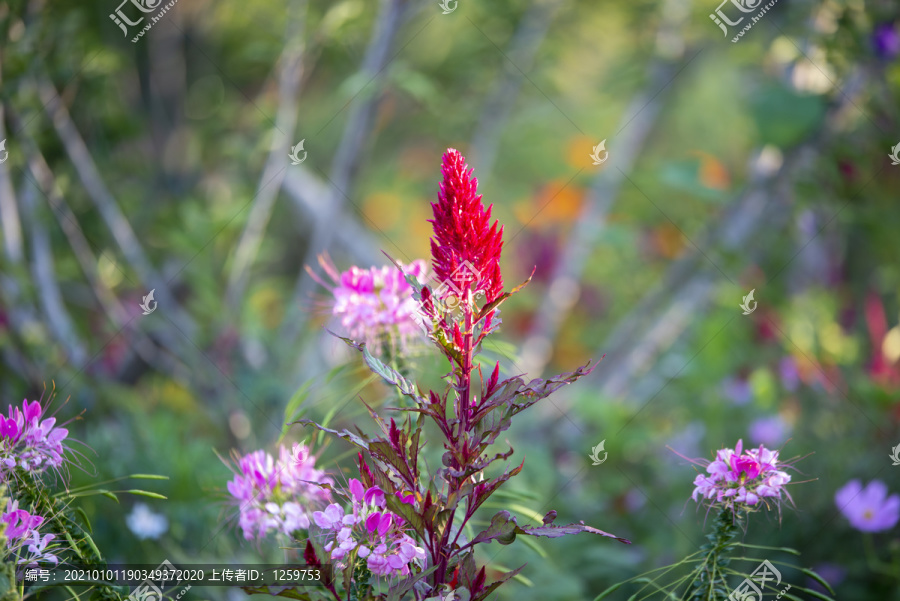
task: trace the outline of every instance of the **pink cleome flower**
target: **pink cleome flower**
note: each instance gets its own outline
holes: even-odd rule
[[[355,266],[346,271],[339,273],[333,265],[324,259],[319,262],[336,285],[332,287],[320,281],[331,289],[333,295],[332,314],[338,317],[351,338],[368,344],[373,353],[379,353],[382,341],[391,340],[404,347],[412,338],[419,336],[420,331],[418,305],[413,296],[413,291],[403,274],[413,276],[421,283],[425,282],[427,266],[423,260],[417,260],[407,265],[401,265],[402,271],[394,266],[360,268]]]
[[[708,475],[698,474],[694,482],[695,488],[691,496],[696,502],[700,497],[710,501],[710,505],[717,505],[730,508],[736,512],[742,509],[749,509],[767,501],[780,502],[783,494],[790,498],[784,486],[791,481],[791,476],[778,469],[778,451],[767,450],[764,446],[744,452],[742,439],[733,450],[729,448],[718,450],[715,461],[699,463],[706,466]]]
[[[359,480],[351,479],[349,484],[352,513],[347,514],[339,504],[331,504],[325,510],[313,513],[313,518],[317,526],[327,531],[326,535],[330,540],[324,547],[330,554],[332,560],[341,561],[348,555],[355,552],[360,558],[366,559],[368,569],[375,575],[389,577],[409,575],[409,563],[418,560],[425,560],[425,552],[408,533],[403,518],[386,510],[385,494],[377,485],[365,490]],[[396,494],[404,503],[413,504],[415,498],[410,494],[406,495]]]
[[[252,452],[239,459],[237,463],[238,471],[226,487],[241,509],[239,523],[247,540],[265,538],[271,530],[288,535],[298,530],[306,530],[310,527],[309,511],[328,502],[330,498],[329,491],[311,483],[333,484],[333,480],[322,470],[315,469],[315,457],[311,455],[308,446],[295,443],[291,451],[280,446],[278,460],[262,450]]]
[[[18,501],[8,500],[6,511],[0,514],[0,524],[4,525],[4,535],[6,539],[6,546],[9,551],[18,557],[17,563],[26,563],[30,565],[35,565],[40,561],[58,564],[58,558],[47,549],[49,543],[56,537],[52,534],[40,535],[38,529],[45,521],[45,517],[30,514],[27,510],[19,509]],[[21,550],[27,547],[28,555]]]
[[[872,480],[864,489],[859,480],[851,480],[835,494],[835,500],[837,507],[855,529],[865,532],[874,532],[892,529],[900,520],[900,495],[896,494],[888,496],[887,486],[879,480]]]
[[[39,401],[29,402],[26,398],[21,409],[12,406],[8,406],[8,417],[0,416],[0,480],[5,481],[17,467],[33,474],[40,474],[49,467],[58,469],[65,461],[63,440],[68,436],[68,429],[55,427],[56,418],[41,419],[44,411]]]

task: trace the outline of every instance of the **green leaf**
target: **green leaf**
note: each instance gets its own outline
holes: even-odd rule
[[[593,601],[601,601],[607,597],[612,593],[616,591],[629,581],[623,581],[615,584],[609,587],[598,595]]]
[[[812,590],[795,584],[790,584],[790,590],[792,591],[796,589],[823,601],[835,601],[832,597],[817,591]],[[826,583],[823,582],[829,590],[831,590]]]
[[[508,545],[515,541],[517,526],[514,520],[508,512],[502,511],[494,516],[488,529],[479,533],[472,542],[472,544],[496,540],[502,545]]]
[[[335,336],[343,341],[350,346],[362,352],[365,363],[369,367],[372,372],[380,377],[389,385],[393,386],[402,394],[412,399],[418,404],[428,404],[419,392],[416,383],[406,378],[396,370],[381,361],[369,352],[365,343],[358,343],[348,338],[339,336],[331,332]]]
[[[119,500],[117,496],[112,492],[104,489],[105,490],[98,490],[97,492],[102,495],[107,497],[113,500],[117,503],[119,503]]]
[[[489,507],[497,509],[509,508],[509,509],[517,512],[518,514],[526,516],[529,520],[542,521],[544,517],[534,510],[525,506],[515,503],[506,503],[498,501],[491,501],[483,504],[485,507]]]
[[[572,372],[566,373],[547,379],[532,379],[526,384],[522,377],[514,377],[499,383],[494,392],[479,405],[479,410],[472,419],[476,422],[482,420],[487,414],[499,407],[504,407],[508,409],[504,417],[505,421],[501,430],[508,428],[508,419],[539,401],[549,396],[563,386],[573,383],[578,379],[591,373],[595,366],[589,362]],[[525,402],[516,402],[521,398]]]
[[[167,497],[158,493],[136,489],[130,489],[123,492],[135,495],[164,500],[167,500]]]
[[[802,568],[798,568],[800,572],[815,580],[829,591],[833,595],[835,594],[829,583],[814,571],[810,569]]]
[[[513,542],[517,534],[555,538],[583,532],[597,534],[615,539],[626,544],[632,544],[628,540],[586,525],[582,522],[565,526],[555,526],[550,524],[534,527],[520,527],[516,522],[516,518],[511,516],[508,511],[501,511],[492,518],[489,528],[477,535],[469,545],[496,540],[502,544],[509,544]]]
[[[417,533],[420,537],[425,538],[425,526],[422,517],[416,513],[415,509],[412,505],[405,503],[395,495],[390,494],[386,494],[384,499],[389,510],[403,518]]]
[[[80,507],[75,507],[74,510],[80,516],[84,523],[87,529],[87,531],[92,533],[92,527],[87,515],[85,511]]]
[[[770,546],[752,545],[736,541],[731,543],[733,545],[742,547],[749,548],[782,552],[798,556],[802,554],[798,551],[788,547],[774,547]]]
[[[291,423],[294,424],[299,424],[313,427],[321,431],[343,439],[347,441],[361,449],[368,451],[369,449],[369,441],[361,436],[345,430],[339,431],[327,428],[316,423],[308,419],[302,419]]]
[[[70,548],[77,554],[80,560],[84,558],[74,539],[67,529],[63,529],[63,533],[69,543]]]
[[[84,539],[89,545],[95,554],[98,560],[102,560],[103,557],[95,543],[92,538],[87,532],[83,532]]]
[[[405,460],[398,452],[394,450],[389,442],[382,440],[377,440],[369,442],[369,452],[377,459],[391,466],[405,479],[407,483],[413,483],[415,480]]]
[[[473,512],[485,502],[502,484],[520,473],[524,466],[524,459],[519,466],[505,472],[496,478],[488,482],[479,492],[477,500],[474,503],[472,509]]]

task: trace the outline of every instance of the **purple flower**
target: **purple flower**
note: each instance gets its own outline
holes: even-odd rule
[[[227,483],[227,489],[241,507],[239,523],[246,539],[263,538],[272,530],[288,535],[298,530],[306,530],[310,527],[309,510],[322,505],[331,499],[328,491],[312,483],[332,484],[333,480],[323,471],[315,468],[315,459],[305,445],[294,444],[291,452],[281,446],[278,460],[261,450],[250,453],[236,461],[238,470],[232,480]]]
[[[761,473],[761,467],[757,459],[749,455],[738,456],[737,454],[733,454],[730,458],[730,464],[732,473],[737,480],[741,482],[754,479]]]
[[[900,54],[900,35],[894,23],[883,23],[875,26],[872,36],[872,41],[876,55],[881,58],[887,60],[891,60]]]
[[[17,501],[8,500],[6,510],[0,517],[0,523],[5,527],[3,534],[6,539],[6,547],[9,553],[17,557],[16,562],[20,564],[25,563],[32,566],[42,561],[57,564],[59,559],[47,549],[49,543],[56,537],[52,534],[41,535],[37,529],[45,522],[45,517],[30,514],[27,510],[19,509]],[[27,554],[22,550],[27,548]]]
[[[777,415],[760,418],[751,423],[749,430],[750,438],[753,442],[769,446],[775,446],[783,443],[791,428],[784,419]]]
[[[65,460],[63,440],[68,436],[68,429],[55,427],[56,418],[41,420],[44,410],[39,401],[29,402],[26,398],[21,409],[12,406],[8,406],[8,417],[0,416],[0,480],[6,480],[11,472],[18,467],[33,474],[40,474],[49,467],[60,468]]]
[[[5,535],[8,539],[8,546],[10,546],[15,539],[22,539],[29,538],[32,532],[38,528],[44,521],[43,517],[36,515],[32,515],[27,511],[23,509],[18,509],[18,501],[8,500],[6,513],[2,514],[2,522],[6,523]]]
[[[900,519],[900,497],[896,494],[888,496],[887,486],[879,480],[873,480],[864,489],[859,480],[854,479],[849,482],[835,494],[835,501],[838,508],[854,528],[864,532],[875,532],[892,529]]]
[[[41,537],[37,530],[33,530],[28,550],[32,557],[24,557],[19,560],[19,563],[26,563],[33,565],[40,561],[58,564],[59,560],[57,556],[47,551],[47,546],[56,536],[52,534],[47,534]]]
[[[385,502],[384,493],[379,487],[373,486],[366,491],[364,497],[365,503],[380,507],[384,507]]]
[[[405,520],[385,509],[385,493],[380,487],[373,486],[365,490],[359,480],[351,479],[349,483],[349,495],[345,495],[353,506],[351,512],[346,514],[344,508],[337,504],[331,504],[323,511],[315,511],[311,516],[317,526],[326,531],[325,537],[328,541],[324,546],[331,559],[342,564],[347,563],[346,557],[353,553],[366,560],[367,567],[375,575],[389,577],[407,576],[410,572],[409,565],[413,560],[423,560],[426,556],[425,551],[407,534]],[[414,495],[396,493],[403,502],[414,503]]]
[[[337,504],[331,504],[323,511],[317,511],[313,513],[313,518],[319,527],[325,529],[339,529],[342,525],[344,514],[343,508]]]
[[[708,475],[698,474],[693,483],[695,487],[691,497],[697,502],[701,497],[712,504],[719,504],[737,511],[741,509],[751,509],[768,499],[778,502],[786,492],[783,487],[791,481],[791,476],[778,469],[778,451],[772,451],[762,446],[743,452],[743,441],[739,441],[734,450],[727,448],[717,451],[715,461],[698,460],[693,462],[706,467]]]
[[[394,266],[360,268],[355,266],[341,273],[329,262],[323,259],[320,263],[335,285],[331,287],[323,281],[319,282],[331,289],[333,295],[332,314],[337,317],[352,339],[367,343],[373,353],[379,353],[384,340],[395,342],[402,347],[421,334],[420,317],[412,288],[406,280],[404,274],[413,276],[421,283],[425,282],[427,266],[423,260],[417,260],[407,265],[402,265],[403,271]]]

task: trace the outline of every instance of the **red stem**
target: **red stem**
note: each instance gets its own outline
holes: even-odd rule
[[[463,354],[464,363],[461,378],[462,389],[461,396],[461,405],[462,409],[461,424],[461,434],[468,432],[469,407],[471,398],[471,374],[473,367],[473,341],[472,304],[473,300],[471,290],[467,290],[465,302],[462,303],[465,317],[465,328],[463,340],[464,345]]]
[[[448,437],[450,444],[454,449],[453,455],[457,457],[462,456],[462,450],[459,446],[461,441],[468,441],[469,418],[471,395],[471,373],[473,369],[473,354],[474,348],[473,331],[473,294],[469,289],[461,303],[464,312],[463,359],[462,369],[458,381],[460,393],[458,404],[458,412],[459,426],[458,435],[454,438]],[[443,584],[449,556],[445,556],[443,551],[450,543],[449,539],[455,516],[455,508],[448,519],[447,526],[440,539],[437,549],[432,549],[432,559],[438,567],[435,573],[435,587]],[[461,483],[458,478],[454,478],[454,482],[447,482],[451,485],[451,489],[460,489]],[[457,464],[456,469],[462,470],[463,466]],[[453,542],[455,543],[459,536],[459,531]],[[466,520],[469,518],[467,510]]]

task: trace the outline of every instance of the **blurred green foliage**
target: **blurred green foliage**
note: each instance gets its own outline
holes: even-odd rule
[[[666,311],[634,316],[638,302],[661,285],[660,306],[687,308],[688,320],[629,372],[626,392],[604,394],[602,379],[586,380],[524,418],[507,437],[526,469],[510,483],[519,512],[558,510],[560,524],[578,519],[635,541],[630,548],[586,536],[507,547],[489,545],[481,560],[509,569],[528,562],[523,581],[500,588],[497,599],[588,599],[619,580],[687,555],[700,545],[706,516],[689,499],[695,470],[671,451],[702,458],[749,435],[752,421],[777,414],[792,428],[782,456],[805,456],[790,488],[797,509],[752,519],[746,542],[799,548],[803,566],[838,565],[837,597],[860,600],[897,598],[898,578],[872,572],[864,535],[852,529],[834,505],[834,492],[852,478],[879,479],[900,494],[900,477],[886,456],[900,438],[897,392],[900,381],[900,209],[896,203],[900,171],[886,155],[900,140],[900,61],[873,51],[873,28],[900,20],[895,2],[782,2],[735,45],[709,20],[713,2],[668,3],[686,11],[671,34],[684,51],[671,59],[658,46],[667,2],[549,2],[530,67],[511,49],[541,3],[512,0],[481,4],[460,0],[457,12],[443,16],[436,2],[410,2],[378,82],[360,68],[383,3],[309,1],[299,35],[305,44],[297,126],[290,143],[305,139],[308,158],[302,168],[327,187],[351,111],[371,100],[372,126],[363,133],[351,186],[341,192],[342,214],[371,234],[374,246],[403,261],[428,256],[430,202],[436,197],[440,154],[449,145],[468,153],[477,134],[497,120],[496,159],[486,173],[472,156],[483,194],[505,229],[504,275],[511,287],[536,270],[533,283],[504,307],[501,341],[519,347],[531,332],[557,261],[570,241],[598,173],[617,170],[617,140],[645,117],[630,104],[635,97],[659,101],[660,110],[602,224],[579,277],[579,298],[562,320],[547,370],[567,370],[609,350],[603,343],[629,319],[649,322]],[[113,1],[12,1],[0,6],[0,101],[5,109],[6,171],[20,209],[31,179],[26,150],[33,139],[94,253],[97,274],[128,310],[131,322],[121,330],[101,307],[45,194],[35,192],[36,224],[49,235],[55,280],[88,362],[74,365],[42,312],[31,230],[23,225],[23,259],[3,254],[0,306],[0,392],[12,404],[56,382],[61,421],[85,412],[69,429],[84,443],[95,473],[73,473],[72,486],[140,471],[167,474],[166,501],[149,501],[172,525],[160,541],[140,540],[124,525],[133,500],[83,499],[99,546],[114,560],[148,564],[163,561],[250,561],[292,553],[241,540],[224,487],[230,473],[214,454],[273,447],[280,435],[301,440],[311,433],[282,425],[301,416],[350,426],[387,392],[326,340],[327,290],[305,300],[303,337],[286,344],[280,337],[302,266],[317,267],[308,245],[320,223],[285,191],[278,196],[239,308],[227,306],[225,291],[234,256],[273,138],[286,25],[304,3],[181,2],[134,45],[110,20]],[[54,84],[102,177],[145,250],[197,327],[191,334],[174,330],[168,306],[142,317],[137,306],[149,288],[123,253],[86,190],[35,86],[42,76]],[[729,213],[752,188],[767,200],[748,241],[736,249],[718,242]],[[133,354],[135,331],[158,342],[167,334],[185,349],[170,372],[147,364]],[[763,149],[783,164],[799,164],[785,183],[757,183],[749,160]],[[710,286],[687,298],[666,292],[667,275],[691,255],[701,267],[684,271],[676,285],[701,275]],[[353,477],[352,453],[335,443],[324,448],[320,463]],[[884,562],[900,554],[896,528],[872,536],[874,551]],[[359,256],[337,243],[331,252],[341,269],[361,261],[385,265],[382,255]],[[435,357],[417,357],[423,388],[447,369]],[[506,76],[519,86],[503,99],[505,117],[486,102]],[[650,90],[652,67],[669,59],[677,66],[664,85]],[[595,168],[587,155],[605,138],[611,163]],[[778,365],[787,356],[796,364],[798,383],[788,387]],[[759,311],[742,317],[737,304],[755,288]],[[592,467],[586,455],[602,439],[610,460]],[[503,357],[504,372],[517,375],[523,359]],[[223,599],[225,589],[196,589],[191,594]],[[644,337],[615,348],[632,352]],[[806,582],[795,572],[785,582]]]

